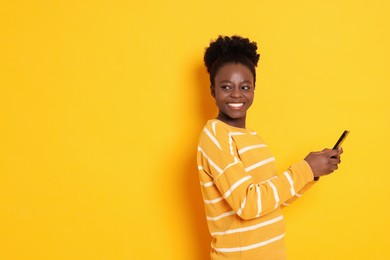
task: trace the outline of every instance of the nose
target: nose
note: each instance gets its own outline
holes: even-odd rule
[[[231,97],[238,98],[240,98],[242,95],[241,91],[239,87],[234,87],[231,92]]]

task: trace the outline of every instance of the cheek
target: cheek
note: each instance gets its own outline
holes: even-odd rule
[[[217,91],[214,92],[214,99],[218,102],[220,102],[226,98],[226,97],[225,93],[222,92],[217,90]]]
[[[220,98],[216,97],[215,96],[215,101],[217,105],[219,105],[223,103],[223,102]]]
[[[249,94],[247,95],[247,99],[249,102],[249,104],[252,104],[254,99],[254,93]]]
[[[214,99],[215,99],[215,103],[219,109],[223,109],[225,103],[225,99],[219,95],[216,95]]]

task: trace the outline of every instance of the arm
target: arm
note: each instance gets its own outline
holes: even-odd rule
[[[307,184],[300,190],[291,198],[282,204],[281,207],[285,207],[290,205],[292,203],[299,198],[314,185],[317,181],[315,179],[314,181],[310,182]]]
[[[219,130],[217,132],[219,136],[206,129],[199,144],[198,151],[198,163],[202,168],[202,170],[210,176],[219,192],[211,195],[205,200],[205,203],[223,203],[222,200],[225,200],[237,215],[244,219],[249,219],[261,216],[266,214],[278,207],[293,196],[308,183],[313,180],[313,174],[308,163],[303,160],[293,165],[287,170],[281,174],[261,183],[255,183],[245,167],[233,151],[235,149],[232,142],[227,137],[229,133]]]
[[[300,197],[318,181],[321,175],[330,173],[337,169],[340,162],[340,156],[343,152],[342,148],[337,149],[339,150],[335,150],[325,149],[320,152],[313,152],[308,155],[305,159],[311,167],[313,171],[314,176],[314,181],[309,183],[296,193],[296,195],[282,204],[282,207],[285,207],[289,205],[293,202]],[[326,170],[318,161],[322,161],[329,166]]]
[[[307,184],[313,181],[315,175],[307,160],[303,160],[293,165],[283,173],[261,183],[254,183],[251,176],[247,171],[242,163],[235,154],[232,141],[227,138],[221,138],[208,129],[205,129],[198,147],[198,164],[207,175],[211,177],[219,192],[206,199],[205,203],[213,204],[222,203],[224,199],[237,215],[244,219],[252,219],[266,214],[272,211],[291,198]],[[319,177],[324,174],[317,171],[316,173]],[[221,135],[227,137],[229,133],[226,132]],[[322,167],[321,163],[317,164]],[[219,136],[222,134],[218,132]]]

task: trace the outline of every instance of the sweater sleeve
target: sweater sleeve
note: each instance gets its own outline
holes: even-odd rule
[[[244,219],[250,219],[262,216],[272,211],[296,195],[296,192],[304,188],[306,184],[313,181],[313,174],[310,167],[307,162],[303,160],[290,166],[291,167],[282,173],[260,183],[255,183],[245,167],[233,151],[231,138],[218,138],[210,131],[204,128],[203,140],[199,143],[198,150],[198,164],[212,179],[220,194],[215,194],[205,203],[218,203],[224,199],[236,214]]]
[[[302,189],[297,192],[296,193],[294,196],[282,204],[281,207],[286,207],[288,206],[303,195],[305,193],[316,183],[317,183],[317,181],[313,181],[308,183],[307,183]]]

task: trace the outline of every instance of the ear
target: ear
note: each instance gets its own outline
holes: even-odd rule
[[[210,90],[212,97],[216,98],[215,97],[215,89],[214,85],[211,84],[210,86]]]

